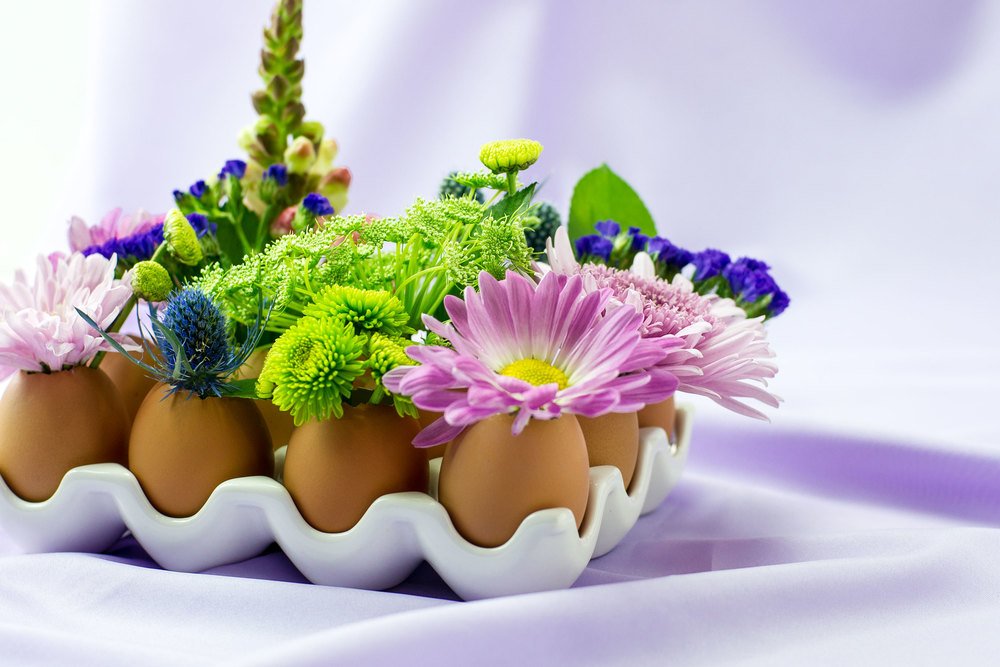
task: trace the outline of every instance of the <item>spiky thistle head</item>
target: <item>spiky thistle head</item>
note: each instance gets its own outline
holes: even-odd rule
[[[366,346],[365,338],[357,335],[350,324],[333,318],[304,317],[278,338],[269,351],[257,384],[257,391],[261,396],[270,397],[273,403],[283,411],[290,412],[296,425],[301,425],[310,419],[323,420],[333,415],[338,418],[343,415],[343,402],[350,397],[355,382],[365,371],[362,359]]]
[[[333,285],[318,295],[314,302],[305,308],[304,315],[315,317],[333,317],[349,323],[357,333],[380,333],[386,336],[397,337],[414,332],[407,324],[410,316],[399,299],[385,291],[361,289],[349,286]]]
[[[229,354],[227,322],[220,310],[204,292],[199,289],[188,288],[172,294],[167,301],[160,321],[163,326],[156,329],[156,338],[168,366],[173,367],[177,361],[179,348],[192,369],[212,369],[224,364]],[[171,341],[162,329],[170,330],[177,340]],[[174,344],[179,341],[180,347]]]
[[[525,228],[524,233],[529,246],[538,253],[545,252],[546,241],[554,236],[556,229],[562,224],[560,215],[557,209],[547,202],[542,202],[533,212],[534,217],[537,218],[537,224]]]

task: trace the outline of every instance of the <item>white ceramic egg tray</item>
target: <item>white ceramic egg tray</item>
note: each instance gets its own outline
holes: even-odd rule
[[[641,429],[639,456],[631,492],[626,494],[619,469],[607,465],[590,469],[590,493],[584,521],[579,531],[569,508],[544,509],[528,516],[507,543],[491,549],[472,545],[458,534],[443,506],[435,498],[440,458],[430,462],[431,495],[413,492],[386,495],[377,499],[354,528],[337,534],[319,532],[304,521],[285,488],[277,480],[262,476],[233,479],[219,485],[199,512],[188,519],[163,516],[152,507],[132,473],[118,464],[95,464],[69,470],[53,497],[37,504],[19,499],[0,478],[0,525],[11,541],[25,553],[79,551],[104,552],[128,531],[160,566],[173,571],[196,572],[254,557],[275,541],[305,577],[317,584],[384,590],[400,583],[425,559],[459,597],[468,600],[570,587],[591,560],[613,550],[641,515],[656,509],[677,482],[687,457],[691,430],[691,409],[681,405],[677,411],[677,443],[669,444],[662,428]],[[279,480],[284,449],[276,453]]]

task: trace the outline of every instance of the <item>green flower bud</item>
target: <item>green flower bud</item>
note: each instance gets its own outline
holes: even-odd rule
[[[313,168],[313,172],[324,173],[329,170],[337,155],[339,147],[335,139],[331,138],[326,138],[320,141],[316,162]]]
[[[306,121],[301,123],[299,128],[299,132],[313,143],[318,144],[323,139],[324,129],[322,123],[315,121]]]
[[[190,266],[197,265],[203,258],[203,252],[195,231],[184,215],[178,209],[171,209],[166,216],[163,228],[164,239],[167,245],[167,249],[181,262]]]
[[[169,274],[163,266],[155,261],[139,261],[132,270],[132,290],[138,298],[151,302],[160,302],[166,300],[173,288],[173,284]]]
[[[539,142],[526,139],[516,139],[491,142],[483,145],[480,152],[480,159],[483,164],[494,173],[509,173],[526,169],[537,161],[543,148]]]
[[[284,161],[288,166],[289,173],[300,174],[306,173],[316,160],[316,154],[315,149],[311,141],[304,136],[299,136],[289,145],[284,154]]]

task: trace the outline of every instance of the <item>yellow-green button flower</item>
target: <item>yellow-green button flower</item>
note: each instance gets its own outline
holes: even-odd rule
[[[139,262],[133,267],[131,284],[133,292],[138,298],[151,302],[160,302],[166,300],[174,286],[169,274],[163,266],[156,262],[147,260]]]
[[[514,139],[490,142],[482,146],[479,157],[482,163],[494,173],[510,173],[526,169],[537,161],[544,147],[539,142],[527,139]]]
[[[195,231],[184,215],[177,209],[172,209],[166,216],[163,228],[164,239],[168,250],[182,263],[192,266],[197,265],[203,258],[203,252]]]

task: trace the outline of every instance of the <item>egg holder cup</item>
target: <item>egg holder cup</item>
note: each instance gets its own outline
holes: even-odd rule
[[[129,531],[155,562],[169,571],[197,572],[255,557],[275,542],[308,580],[317,584],[381,590],[400,584],[425,559],[459,597],[469,600],[571,587],[591,559],[607,554],[622,540],[641,515],[652,511],[664,500],[678,480],[687,458],[691,431],[691,407],[678,406],[675,427],[677,443],[669,443],[662,428],[640,428],[639,454],[631,491],[626,493],[620,471],[611,465],[590,468],[590,491],[585,517],[579,530],[569,508],[544,509],[527,516],[507,543],[490,549],[468,543],[455,529],[444,507],[435,499],[441,459],[430,461],[430,495],[416,492],[394,493],[378,498],[354,527],[342,533],[324,533],[313,528],[302,518],[286,489],[276,479],[260,476],[232,479],[218,486],[198,513],[188,518],[165,517],[152,507],[131,471],[117,463],[86,465],[68,471],[53,497],[38,503],[23,501],[0,478],[0,527],[21,552],[104,552]],[[277,476],[280,480],[285,448],[276,451]]]

